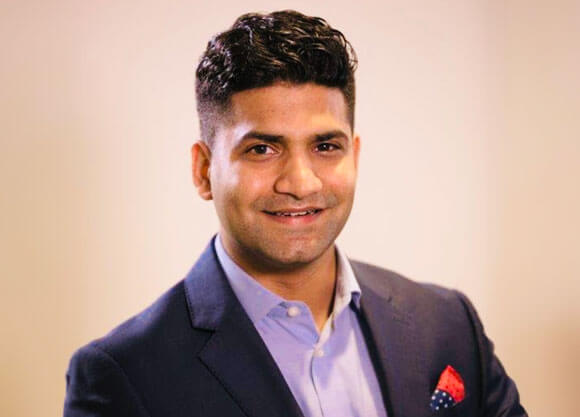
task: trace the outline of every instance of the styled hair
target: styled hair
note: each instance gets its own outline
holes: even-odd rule
[[[339,88],[345,97],[350,125],[354,128],[355,86],[354,74],[357,64],[356,52],[341,32],[333,28],[323,18],[307,16],[292,10],[286,10],[265,14],[251,13],[240,16],[230,29],[216,35],[209,41],[206,49],[200,60],[196,73],[196,97],[202,140],[212,146],[218,120],[228,110],[233,93],[255,88],[270,86],[277,82],[287,82],[299,84],[311,82],[324,86]]]

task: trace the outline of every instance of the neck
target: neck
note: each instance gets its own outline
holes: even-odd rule
[[[334,245],[330,246],[321,256],[309,263],[285,269],[279,268],[272,270],[264,269],[261,264],[258,269],[254,262],[247,259],[228,245],[227,241],[221,240],[225,250],[232,259],[253,278],[266,288],[286,300],[301,301],[307,305],[312,313],[316,326],[320,332],[332,311],[336,281],[336,257]]]

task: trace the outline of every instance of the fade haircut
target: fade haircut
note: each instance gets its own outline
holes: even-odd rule
[[[354,73],[357,63],[355,51],[341,32],[333,28],[323,18],[307,16],[292,10],[286,10],[265,14],[251,13],[240,16],[230,29],[216,35],[209,41],[206,49],[200,60],[196,73],[196,98],[202,140],[212,147],[217,125],[229,108],[233,93],[255,88],[270,86],[277,82],[286,82],[299,84],[311,82],[324,86],[339,88],[345,98],[350,126],[354,128],[355,86]]]

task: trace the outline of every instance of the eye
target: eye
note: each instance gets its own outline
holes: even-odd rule
[[[258,144],[260,145],[251,146],[253,147],[249,148],[247,152],[252,154],[259,155],[264,155],[271,154],[275,151],[269,146],[264,144]]]
[[[325,153],[334,151],[340,149],[340,147],[332,143],[326,142],[322,142],[324,143],[321,143],[316,146],[316,150],[319,152],[325,152]]]

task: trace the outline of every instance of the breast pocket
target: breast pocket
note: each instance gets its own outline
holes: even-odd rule
[[[431,416],[436,417],[472,417],[477,416],[477,410],[470,405],[470,401],[467,401],[467,396],[463,401],[450,408],[443,408],[439,410],[431,410]]]

